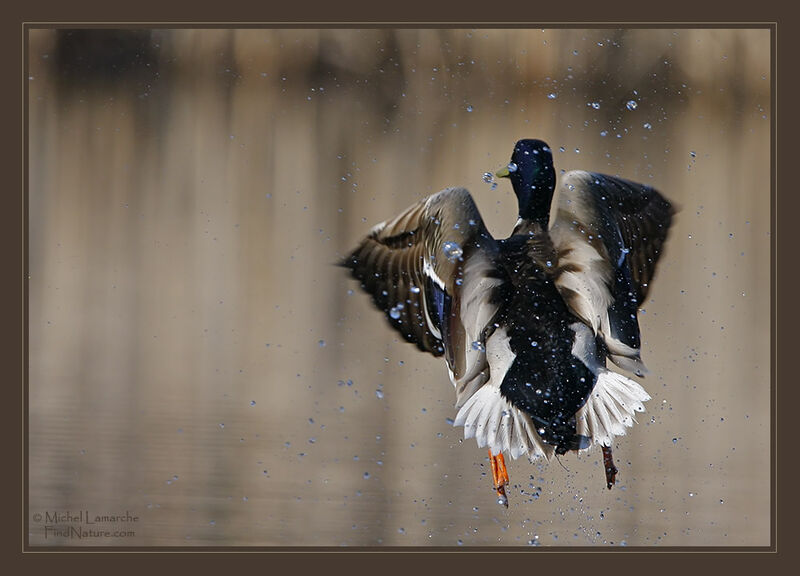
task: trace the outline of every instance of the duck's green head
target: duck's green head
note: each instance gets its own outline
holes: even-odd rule
[[[511,162],[505,167],[496,172],[496,176],[510,179],[519,204],[519,216],[524,219],[543,220],[546,226],[549,216],[550,205],[555,186],[555,171],[550,147],[544,141],[533,139],[524,139],[517,142],[511,157]]]

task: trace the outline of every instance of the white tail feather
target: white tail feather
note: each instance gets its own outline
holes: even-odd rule
[[[481,388],[467,400],[456,416],[454,424],[464,426],[465,440],[474,437],[480,447],[487,447],[494,453],[507,452],[515,459],[524,454],[532,458],[542,456],[549,459],[553,452],[553,447],[544,443],[536,431],[530,417],[512,405],[502,396],[498,387],[487,385]]]
[[[610,446],[614,436],[624,435],[627,428],[635,424],[634,413],[644,411],[643,403],[651,398],[644,388],[634,381],[614,372],[605,369],[600,372],[595,386],[585,404],[576,414],[578,434],[591,437],[595,443]]]

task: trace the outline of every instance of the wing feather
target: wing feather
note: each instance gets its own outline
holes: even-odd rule
[[[656,189],[615,177],[582,171],[572,171],[564,176],[559,187],[557,207],[550,228],[550,235],[558,251],[559,266],[555,283],[569,308],[602,338],[609,350],[609,356],[617,365],[640,375],[646,371],[640,357],[640,339],[637,310],[646,297],[674,214],[673,206]]]
[[[391,220],[378,224],[342,262],[361,283],[363,289],[370,294],[376,306],[383,311],[392,327],[422,350],[437,356],[445,355],[457,391],[469,390],[470,395],[489,378],[484,343],[499,305],[498,294],[503,281],[501,269],[495,265],[499,252],[497,243],[489,233],[470,194],[463,187],[444,190],[413,205]]]

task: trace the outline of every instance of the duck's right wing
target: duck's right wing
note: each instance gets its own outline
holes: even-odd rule
[[[503,275],[496,262],[499,252],[497,243],[488,231],[469,192],[462,188],[450,188],[433,195],[408,208],[394,219],[378,224],[342,262],[361,283],[361,287],[370,294],[376,306],[384,312],[391,326],[410,342],[437,356],[444,355],[457,393],[457,406],[461,405],[489,379],[485,343],[499,307]]]
[[[647,295],[674,213],[674,208],[658,191],[650,187],[616,177],[581,171],[571,171],[563,177],[558,193],[557,210],[550,226],[550,235],[558,252],[558,266],[555,284],[569,308],[603,339],[609,351],[609,358],[619,366],[641,376],[646,370],[640,358],[640,338],[637,312]]]

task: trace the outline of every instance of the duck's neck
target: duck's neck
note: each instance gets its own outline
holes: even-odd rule
[[[513,182],[518,201],[520,219],[536,222],[546,229],[549,223],[550,209],[555,186],[555,171],[551,168],[549,170],[545,169],[538,173],[532,178],[517,181]]]

